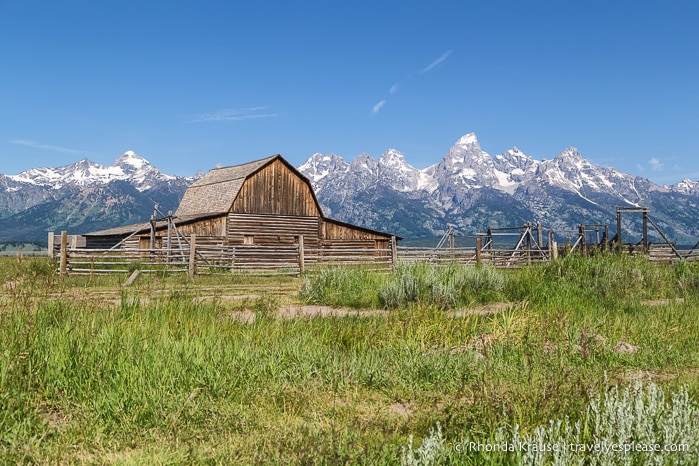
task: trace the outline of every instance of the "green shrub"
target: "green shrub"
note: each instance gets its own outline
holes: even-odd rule
[[[362,268],[344,267],[330,267],[321,269],[318,273],[307,273],[300,291],[300,297],[305,303],[320,304],[340,307],[363,308],[375,308],[378,303],[376,292],[384,278],[383,274]]]
[[[419,303],[436,306],[445,309],[452,309],[470,304],[475,302],[482,303],[490,302],[502,298],[507,279],[505,273],[491,267],[477,267],[454,264],[443,266],[433,265],[426,263],[400,265],[396,272],[384,285],[378,292],[379,301],[384,307],[393,309],[405,306],[411,303]]]

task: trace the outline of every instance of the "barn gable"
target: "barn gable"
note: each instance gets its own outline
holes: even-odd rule
[[[193,215],[215,212],[229,212],[251,214],[263,214],[305,216],[322,216],[322,212],[309,181],[298,171],[279,155],[276,155],[241,165],[213,169],[192,185],[186,192],[176,212],[176,216]]]

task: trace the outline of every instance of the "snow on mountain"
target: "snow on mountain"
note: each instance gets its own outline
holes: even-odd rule
[[[327,154],[315,153],[303,164],[297,168],[311,181],[316,193],[322,191],[324,185],[323,181],[327,176],[332,174],[332,178],[336,178],[345,175],[349,169],[349,164],[342,157],[332,154]]]
[[[389,149],[381,155],[378,161],[379,177],[381,181],[392,189],[399,192],[414,192],[425,188],[429,185],[430,181],[429,177],[425,177],[421,171],[407,163],[403,154],[394,149]]]
[[[679,182],[672,185],[665,185],[664,188],[671,191],[687,195],[699,195],[699,182],[688,179],[684,179]]]
[[[75,163],[56,168],[41,167],[24,171],[17,175],[6,177],[17,183],[47,187],[58,189],[72,185],[83,187],[106,184],[114,180],[130,181],[140,192],[152,188],[155,183],[175,179],[176,177],[163,174],[149,162],[132,151],[127,151],[122,155],[110,166],[101,165],[87,159],[83,159]]]

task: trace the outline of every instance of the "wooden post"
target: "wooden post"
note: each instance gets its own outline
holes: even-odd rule
[[[543,229],[542,225],[539,221],[537,224],[537,240],[539,248],[543,248]]]
[[[54,258],[54,248],[55,236],[54,232],[50,231],[52,232],[48,232],[48,257],[50,258]]]
[[[136,269],[130,276],[124,284],[124,286],[131,286],[140,275],[141,274],[141,270],[140,269]]]
[[[552,260],[554,260],[558,259],[558,247],[556,242],[554,241],[556,240],[551,239],[550,243],[552,254]]]
[[[648,253],[649,249],[648,230],[648,214],[647,210],[643,209],[643,235],[642,239],[643,245],[643,249],[644,253]]]
[[[482,239],[479,235],[476,239],[476,263],[479,267],[482,263],[481,249],[482,247]]]
[[[391,236],[391,249],[392,265],[392,269],[394,272],[397,268],[398,257],[397,250],[397,240],[395,236]]]
[[[531,264],[531,250],[532,248],[531,241],[533,237],[532,236],[531,229],[532,231],[531,225],[528,221],[525,225],[524,234],[525,234],[526,252],[527,264]]]
[[[196,274],[196,234],[193,233],[190,238],[190,249],[189,260],[188,275],[193,278]]]
[[[617,248],[620,253],[623,249],[622,238],[622,228],[621,215],[621,211],[619,207],[617,207]]]
[[[548,244],[549,256],[552,260],[553,258],[553,247],[554,235],[553,231],[549,230],[548,236]]]
[[[150,223],[150,243],[149,241],[150,256],[154,255],[155,246],[156,228],[156,220],[157,218],[155,213],[154,213],[151,218]]]
[[[305,260],[304,243],[304,239],[303,235],[299,235],[298,239],[299,257],[299,277],[303,277],[305,269]]]
[[[59,274],[62,276],[68,276],[67,267],[67,258],[68,252],[67,241],[67,231],[61,231],[61,244],[59,270]]]
[[[71,235],[71,249],[77,249],[78,237],[78,235]]]
[[[168,219],[167,242],[167,263],[169,266],[170,262],[172,242],[172,221],[173,223],[172,215],[172,211],[168,211]]]

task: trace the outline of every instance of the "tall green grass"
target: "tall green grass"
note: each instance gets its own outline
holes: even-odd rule
[[[117,279],[61,277],[32,271],[45,266],[1,262],[0,276],[17,284],[0,295],[0,463],[169,464],[396,464],[410,435],[426,439],[437,422],[447,443],[464,438],[493,438],[503,425],[519,426],[520,435],[528,435],[551,420],[583,421],[593,394],[605,392],[609,386],[627,387],[640,374],[653,379],[669,395],[685,389],[689,400],[698,399],[699,365],[696,265],[657,266],[636,258],[607,256],[588,258],[569,257],[555,263],[514,270],[404,268],[393,275],[346,269],[329,270],[301,281],[242,283],[235,277],[222,276],[193,281],[179,277],[151,277],[125,289]],[[282,302],[302,302],[370,308],[386,306],[379,298],[390,282],[407,283],[413,273],[424,293],[384,314],[354,315],[342,318],[278,318],[273,308]],[[448,308],[495,301],[507,302],[502,311],[486,314],[444,312]],[[428,290],[440,280],[460,294],[450,305]],[[203,293],[250,293],[251,286],[259,296],[243,300],[199,299]],[[619,341],[638,348],[631,354],[617,351]],[[239,317],[244,310],[260,317],[250,323]],[[470,464],[467,456],[454,456],[449,462]],[[629,277],[636,281],[625,289]]]

